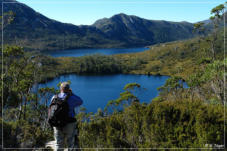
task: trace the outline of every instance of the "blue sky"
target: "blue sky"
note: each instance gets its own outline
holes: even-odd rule
[[[192,23],[207,19],[210,17],[210,10],[214,7],[220,4],[225,2],[225,0],[38,0],[18,0],[18,1],[26,4],[31,7],[38,12],[52,19],[67,23],[71,23],[77,25],[90,25],[94,23],[98,19],[106,17],[110,17],[116,14],[123,13],[130,15],[135,15],[144,18],[152,20],[182,21],[187,21]]]

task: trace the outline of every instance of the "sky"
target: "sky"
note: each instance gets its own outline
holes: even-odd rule
[[[176,21],[176,22],[185,21],[193,23],[204,20],[208,19],[211,15],[210,10],[216,6],[225,2],[225,0],[38,0],[17,0],[17,1],[25,4],[32,8],[36,11],[44,15],[49,18],[66,23],[71,23],[77,25],[89,25],[93,24],[97,20],[106,17],[108,18],[116,14],[123,13],[130,15],[135,15],[147,19],[153,20],[157,20]]]

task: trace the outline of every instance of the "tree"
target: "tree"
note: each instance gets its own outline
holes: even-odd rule
[[[160,94],[161,96],[166,98],[167,99],[168,94],[172,94],[172,96],[173,96],[175,100],[179,97],[179,92],[181,95],[182,91],[180,92],[178,91],[183,89],[183,81],[184,81],[181,77],[175,76],[172,77],[166,80],[165,84],[164,85],[164,86],[158,88],[158,89],[161,93]]]
[[[198,94],[196,95],[200,98],[199,99],[206,101],[210,99],[212,97],[216,97],[217,101],[218,99],[223,105],[225,100],[224,101],[225,96],[224,95],[226,90],[223,88],[225,88],[224,83],[224,70],[226,70],[224,66],[224,62],[227,63],[227,59],[226,59],[222,61],[218,60],[215,60],[214,62],[207,64],[203,71],[199,71],[196,73],[190,76],[188,80],[187,79],[187,83],[189,87],[189,94],[191,95],[191,99],[194,100],[194,94]]]
[[[213,30],[212,36],[208,39],[207,40],[209,43],[210,41],[211,49],[211,50],[213,61],[216,57],[216,47],[215,49],[216,45],[215,44],[218,38],[217,39],[217,34],[219,26],[221,19],[223,19],[225,7],[223,4],[221,4],[217,6],[211,10],[211,14],[214,14],[214,16],[211,16],[210,19],[212,21],[214,29]]]
[[[118,99],[109,101],[104,110],[107,115],[109,113],[107,112],[113,113],[117,113],[117,112],[122,110],[124,108],[131,105],[134,102],[139,102],[139,101],[138,97],[133,94],[136,91],[140,88],[142,87],[139,84],[135,83],[130,83],[124,86],[126,87],[123,88],[125,91],[121,93],[120,92],[120,97]]]
[[[189,87],[188,91],[189,90],[188,94],[190,95],[192,101],[194,100],[194,96],[196,93],[200,100],[202,95],[203,97],[203,93],[201,89],[202,89],[202,85],[206,82],[201,78],[203,74],[203,72],[199,72],[194,74],[188,77],[190,78],[187,81],[187,83]]]
[[[208,65],[202,78],[209,83],[210,88],[212,91],[221,102],[223,104],[224,104],[225,98],[224,93],[225,95],[226,90],[224,85],[226,77],[223,77],[227,75],[225,75],[224,71],[226,71],[226,66],[223,66],[227,63],[227,59],[225,59],[222,61],[217,60],[212,63]]]
[[[194,27],[193,31],[196,32],[197,30],[198,34],[202,34],[200,35],[204,36],[204,30],[205,32],[204,23],[203,22],[199,22],[193,25]]]
[[[4,106],[10,103],[10,102],[14,102],[14,104],[19,105],[20,111],[20,115],[24,113],[24,120],[26,117],[26,107],[27,103],[31,100],[33,92],[32,91],[33,85],[38,81],[40,73],[39,59],[35,59],[37,57],[28,55],[24,52],[22,47],[17,47],[15,46],[11,47],[7,46],[3,51],[4,58],[3,62],[4,66],[3,70],[4,72],[2,79],[3,78],[4,85],[3,94]],[[24,112],[22,110],[23,107],[24,111]]]
[[[4,15],[0,16],[0,20],[1,26],[0,24],[1,29],[0,29],[1,31],[3,27],[4,28],[8,25],[12,23],[16,15],[13,11],[8,11],[10,12],[6,12],[2,14]],[[2,28],[2,21],[4,23]]]
[[[217,18],[222,18],[223,16],[225,7],[224,4],[221,4],[217,6],[211,10],[211,14],[214,14],[214,17]]]
[[[139,102],[139,99],[132,93],[142,86],[138,85],[140,84],[134,83],[130,83],[124,86],[126,87],[123,88],[125,91],[121,93],[120,92],[120,97],[116,100],[115,100],[117,105],[119,105],[123,103],[123,105],[125,100],[125,105],[128,106],[133,102]]]
[[[50,101],[50,97],[54,95],[56,92],[57,91],[53,88],[45,87],[46,88],[41,88],[40,87],[39,92],[41,99],[43,99],[45,103],[44,105],[47,107],[47,103],[49,99]]]

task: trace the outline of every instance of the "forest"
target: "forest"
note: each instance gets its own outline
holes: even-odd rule
[[[133,92],[141,87],[138,83],[133,83],[127,84],[118,99],[109,101],[104,110],[99,109],[96,113],[88,113],[84,107],[76,116],[79,132],[78,138],[80,148],[135,148],[139,150],[139,148],[199,148],[210,147],[214,149],[219,145],[225,148],[227,142],[224,138],[227,133],[225,129],[226,112],[223,112],[226,108],[225,102],[226,98],[226,75],[225,75],[227,59],[224,58],[225,52],[223,43],[226,30],[224,26],[219,26],[225,14],[223,4],[221,4],[211,10],[211,19],[213,26],[212,32],[208,34],[201,34],[197,37],[192,39],[159,44],[150,46],[148,51],[132,54],[124,54],[109,56],[97,55],[74,58],[54,58],[37,53],[24,51],[22,47],[9,45],[4,47],[2,52],[4,57],[1,61],[2,72],[1,81],[2,86],[1,91],[1,104],[3,111],[1,118],[3,129],[0,128],[2,135],[0,142],[4,141],[1,145],[5,148],[44,148],[46,142],[53,140],[53,131],[47,122],[47,113],[48,101],[53,94],[58,93],[58,90],[51,88],[42,88],[38,90],[34,90],[34,85],[47,81],[60,75],[72,73],[77,74],[114,74],[118,73],[129,74],[166,75],[171,76],[162,87],[158,88],[160,94],[148,104],[141,102]],[[194,32],[198,32],[203,33],[203,22],[194,24]],[[186,82],[188,87],[184,88],[182,82]],[[11,18],[6,13],[4,17]]]

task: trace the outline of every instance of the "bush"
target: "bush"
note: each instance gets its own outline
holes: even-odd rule
[[[107,117],[100,118],[91,122],[80,122],[80,133],[79,135],[81,147],[85,148],[90,147],[119,148],[175,148],[181,148],[190,147],[201,148],[205,147],[205,144],[224,144],[223,139],[224,141],[224,109],[222,105],[209,105],[199,101],[198,102],[185,100],[180,101],[167,101],[156,103],[155,102],[148,105],[142,104],[135,102],[120,113],[116,113]]]

